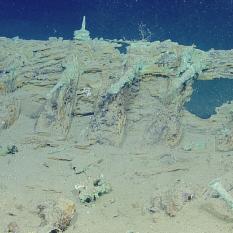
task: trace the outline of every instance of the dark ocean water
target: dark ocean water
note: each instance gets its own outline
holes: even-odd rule
[[[186,45],[195,44],[200,48],[206,50],[211,48],[222,49],[228,49],[233,48],[233,0],[0,0],[0,35],[10,37],[18,36],[24,39],[46,39],[50,36],[61,36],[67,39],[72,38],[74,30],[80,27],[82,16],[86,14],[87,20],[87,26],[93,38],[100,37],[112,39],[117,38],[136,39],[140,39],[139,26],[141,24],[145,25],[152,33],[152,40],[161,40],[170,39]]]

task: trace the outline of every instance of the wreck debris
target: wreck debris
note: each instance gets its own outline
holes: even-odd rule
[[[2,96],[0,103],[1,108],[0,111],[0,133],[1,131],[1,130],[6,129],[13,125],[14,123],[19,117],[21,110],[21,105],[20,100],[10,96]]]
[[[78,30],[74,31],[74,35],[73,39],[75,40],[84,41],[90,40],[90,33],[87,29],[86,31],[86,18],[85,16],[83,17],[82,26],[80,30]]]
[[[74,128],[85,124],[85,130],[77,139],[80,145],[84,144],[103,143],[114,145],[119,145],[141,129],[139,137],[141,142],[150,144],[163,143],[171,147],[178,146],[183,136],[183,105],[190,97],[192,93],[192,83],[194,79],[211,79],[222,76],[233,77],[231,59],[233,51],[217,51],[213,50],[206,52],[197,49],[193,46],[183,46],[168,40],[161,42],[106,40],[91,39],[85,25],[85,18],[84,16],[81,30],[75,32],[74,40],[70,41],[55,38],[48,41],[29,41],[0,38],[0,92],[2,98],[7,99],[13,110],[9,110],[1,104],[0,118],[1,122],[1,130],[10,127],[18,118],[21,110],[20,105],[21,97],[17,96],[18,90],[24,92],[33,102],[35,106],[42,106],[30,114],[36,121],[34,131],[65,139]],[[223,135],[215,138],[218,150],[222,150],[220,144],[224,145],[230,141],[230,135],[226,137]],[[118,49],[125,42],[127,45],[125,54],[121,54]],[[223,126],[231,132],[231,125]],[[72,125],[74,118],[77,125]],[[229,146],[228,151],[233,147]]]
[[[72,222],[76,215],[76,208],[75,204],[71,200],[65,199],[59,199],[58,201],[50,200],[38,205],[37,207],[37,211],[38,215],[41,219],[41,223],[39,229],[42,233],[44,229],[45,231],[43,232],[52,232],[56,230],[58,231],[56,232],[62,232],[66,230],[71,226]]]
[[[209,184],[210,187],[218,194],[221,199],[223,199],[230,209],[233,209],[233,199],[229,193],[225,190],[221,183],[219,179],[214,179],[216,180],[211,181]]]
[[[53,132],[56,136],[56,131],[62,131],[57,133],[61,135],[61,136],[66,137],[70,129],[72,120],[72,113],[77,100],[76,95],[78,84],[79,78],[81,74],[78,58],[74,56],[67,62],[66,69],[63,74],[61,79],[58,82],[46,96],[46,102],[44,108],[36,122],[35,129],[40,132],[44,130],[52,130],[53,127]]]
[[[187,204],[195,198],[195,192],[192,190],[186,185],[177,183],[172,187],[151,198],[149,210],[151,209],[157,211],[155,212],[161,211],[163,212],[170,217],[175,217],[180,210]]]
[[[231,128],[222,128],[224,129],[220,130],[216,136],[215,144],[216,146],[216,150],[219,151],[223,152],[232,151],[233,149],[233,129]]]
[[[6,233],[19,233],[20,231],[18,224],[15,222],[10,222],[7,227],[7,229]]]
[[[191,47],[186,49],[182,52],[180,58],[181,60],[179,65],[176,69],[176,77],[167,79],[167,83],[168,87],[167,89],[167,93],[163,93],[158,96],[160,100],[160,104],[161,108],[157,111],[155,111],[154,120],[152,118],[152,122],[149,126],[148,129],[153,142],[164,141],[166,142],[166,144],[172,147],[178,145],[182,137],[181,119],[182,115],[182,109],[185,102],[192,92],[191,85],[194,79],[198,77],[202,72],[205,67],[204,58],[203,54]]]
[[[128,69],[118,81],[110,86],[103,95],[102,94],[99,101],[97,104],[97,108],[95,112],[91,127],[96,134],[96,140],[100,143],[108,142],[109,144],[113,144],[118,145],[122,142],[126,121],[126,112],[127,100],[129,94],[127,94],[128,88],[131,88],[131,86],[139,77],[139,73],[142,65],[137,65]],[[101,131],[108,131],[108,135],[102,135]],[[107,128],[111,127],[111,130],[107,130]]]
[[[218,127],[217,127],[215,135],[215,149],[216,151],[225,152],[232,151],[233,149],[233,125],[232,127],[233,115],[232,108],[233,104],[231,101],[230,103],[226,103],[224,104],[220,107],[216,108],[216,110],[217,114],[212,116],[211,118],[213,121],[218,123]]]

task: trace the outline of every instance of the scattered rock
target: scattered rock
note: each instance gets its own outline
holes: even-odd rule
[[[184,145],[183,145],[182,149],[185,151],[192,151],[192,145],[190,144],[186,144]]]
[[[100,198],[103,194],[105,194],[109,193],[112,189],[110,184],[108,183],[101,177],[94,180],[91,184],[85,185],[76,185],[75,188],[78,192],[78,195],[80,202],[85,204],[93,202]]]
[[[8,145],[7,148],[8,152],[7,150],[7,154],[14,154],[18,152],[18,150],[17,146],[13,145]]]
[[[10,154],[12,155],[18,152],[18,149],[16,145],[9,145],[7,146],[0,146],[0,156],[5,156]]]

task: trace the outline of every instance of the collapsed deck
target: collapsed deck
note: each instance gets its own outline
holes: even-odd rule
[[[154,144],[163,143],[171,147],[179,145],[183,140],[186,127],[184,103],[192,96],[192,84],[195,79],[209,80],[220,77],[233,78],[233,50],[225,51],[219,51],[211,50],[207,52],[202,51],[192,46],[185,46],[169,41],[159,42],[110,40],[66,40],[51,38],[47,41],[40,41],[0,38],[0,132],[4,135],[4,130],[12,126],[22,114],[34,119],[34,134],[46,136],[55,140],[68,140],[74,137],[79,144],[91,145],[98,143],[103,144],[120,145],[124,143],[131,143]],[[216,135],[216,149],[221,150],[233,150],[233,128],[231,124],[232,118],[230,109],[232,104],[227,104],[222,107],[215,118],[211,132]]]

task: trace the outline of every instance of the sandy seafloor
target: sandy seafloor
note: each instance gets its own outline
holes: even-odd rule
[[[17,145],[19,152],[14,155],[8,155],[0,158],[0,198],[1,202],[0,215],[0,232],[6,232],[7,226],[10,222],[16,222],[21,233],[27,233],[38,232],[41,221],[36,211],[39,204],[46,200],[56,200],[60,198],[67,198],[76,202],[77,214],[70,227],[64,232],[97,233],[201,233],[223,233],[233,232],[233,211],[229,210],[222,200],[218,198],[212,198],[208,183],[215,178],[231,179],[233,164],[233,154],[229,152],[216,152],[214,145],[214,135],[208,134],[208,120],[199,120],[188,113],[185,119],[193,118],[191,122],[198,122],[199,128],[191,127],[192,131],[186,130],[184,137],[186,142],[195,144],[195,141],[200,140],[206,145],[202,148],[194,148],[190,151],[186,151],[181,145],[176,148],[172,149],[162,145],[155,145],[151,146],[135,143],[138,132],[132,132],[131,137],[125,140],[122,146],[116,147],[101,145],[95,145],[83,149],[77,148],[75,140],[72,139],[72,135],[80,132],[72,132],[68,141],[57,142],[53,145],[37,148],[31,141],[34,136],[32,131],[34,120],[23,114],[10,128],[2,132],[0,139],[2,145],[13,144]],[[169,216],[152,201],[175,184],[185,187],[189,187],[194,194],[190,201],[186,201],[173,217]],[[75,185],[80,185],[102,174],[112,187],[112,191],[91,204],[83,205],[79,200],[74,190]],[[59,161],[48,159],[52,157],[67,158],[73,161]],[[78,171],[87,168],[86,173],[76,174],[72,168],[75,166]]]

